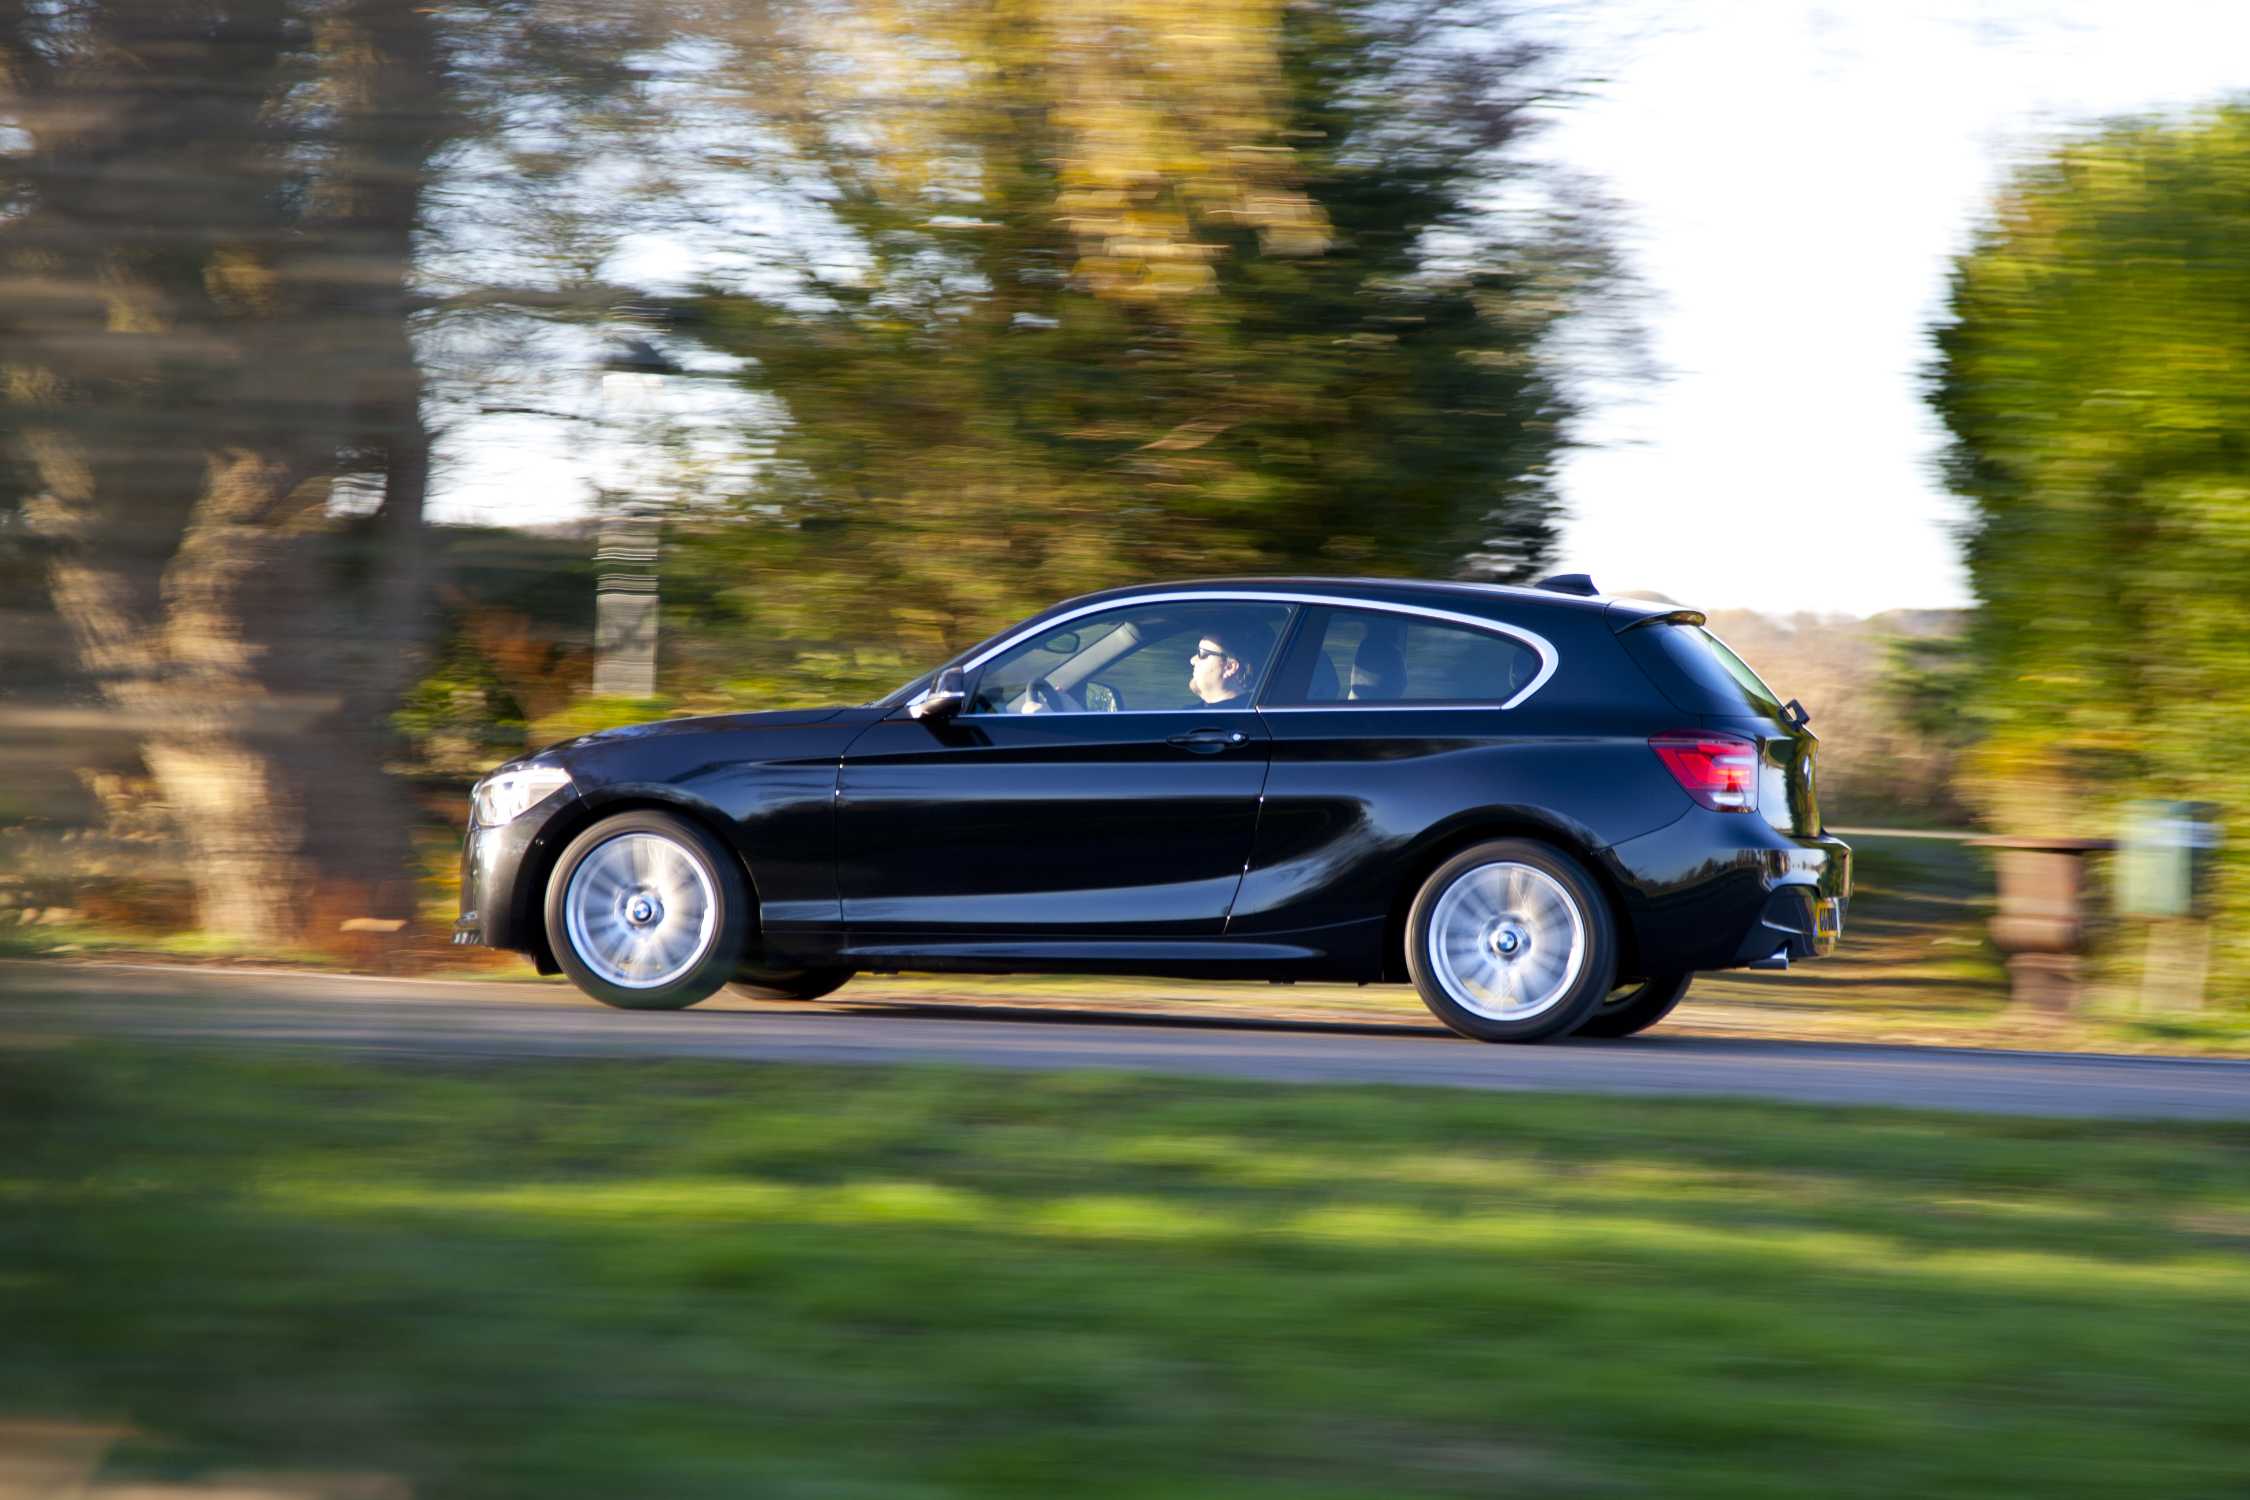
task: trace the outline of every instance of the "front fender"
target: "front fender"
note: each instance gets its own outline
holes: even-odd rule
[[[856,709],[808,717],[761,715],[721,720],[687,721],[666,734],[596,739],[574,749],[567,760],[588,816],[597,816],[635,806],[655,807],[698,819],[738,855],[751,881],[761,928],[838,928],[841,918],[835,875],[835,799],[842,752],[872,718],[872,710]]]

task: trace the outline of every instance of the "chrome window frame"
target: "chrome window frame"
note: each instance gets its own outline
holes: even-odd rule
[[[1469,614],[1420,605],[1308,592],[1251,590],[1157,592],[1088,605],[1037,621],[1015,632],[959,666],[965,679],[995,658],[1027,640],[1087,616],[1153,604],[1195,602],[1224,603],[1268,603],[1376,611],[1434,620],[1502,636],[1532,649],[1541,661],[1540,670],[1531,681],[1503,701],[1409,703],[1340,701],[1336,703],[1264,706],[1255,701],[1244,710],[1210,710],[1214,712],[1390,712],[1505,711],[1518,707],[1545,685],[1559,667],[1559,651],[1544,637],[1524,627]],[[1029,716],[986,711],[953,715],[955,720],[991,718],[1021,719]],[[1178,714],[1199,712],[1194,709],[1122,709],[1113,714]]]

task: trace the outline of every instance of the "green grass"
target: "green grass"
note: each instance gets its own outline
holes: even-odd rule
[[[0,922],[0,958],[40,958],[72,955],[140,959],[216,960],[306,968],[342,970],[348,967],[341,957],[312,947],[252,948],[218,935],[192,931],[160,933],[125,930],[92,921],[74,920],[59,923],[32,925]]]
[[[318,1468],[388,1472],[430,1496],[1172,1496],[2236,1494],[2250,1463],[2250,1130],[2017,1121],[1763,1106],[1028,1075],[678,1063],[468,1066],[232,1060],[204,1051],[83,1047],[0,1059],[0,1414],[132,1425],[107,1477]]]

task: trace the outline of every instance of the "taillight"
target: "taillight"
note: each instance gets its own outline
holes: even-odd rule
[[[1758,747],[1751,739],[1710,732],[1678,732],[1650,737],[1650,746],[1686,792],[1702,807],[1723,812],[1751,812],[1757,808]]]

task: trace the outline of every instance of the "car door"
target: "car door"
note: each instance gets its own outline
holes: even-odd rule
[[[1394,883],[1400,854],[1463,810],[1507,806],[1548,781],[1579,749],[1541,730],[1540,710],[1512,708],[1544,682],[1554,648],[1534,633],[1496,621],[1409,606],[1336,602],[1308,607],[1260,703],[1275,740],[1254,858],[1235,903],[1228,934],[1248,938],[1326,929],[1336,945],[1349,946],[1345,926],[1365,926],[1370,943],[1380,939],[1398,893]]]
[[[1289,617],[1287,605],[1235,603],[1201,595],[1140,602],[1043,626],[970,665],[964,711],[941,721],[915,720],[902,710],[867,729],[842,757],[837,798],[838,882],[850,942],[901,945],[969,940],[1216,936],[1224,925],[1254,838],[1269,741],[1251,696]],[[1246,642],[1242,692],[1215,703],[1191,694],[1192,654],[1214,645],[1210,630],[1230,631]]]

